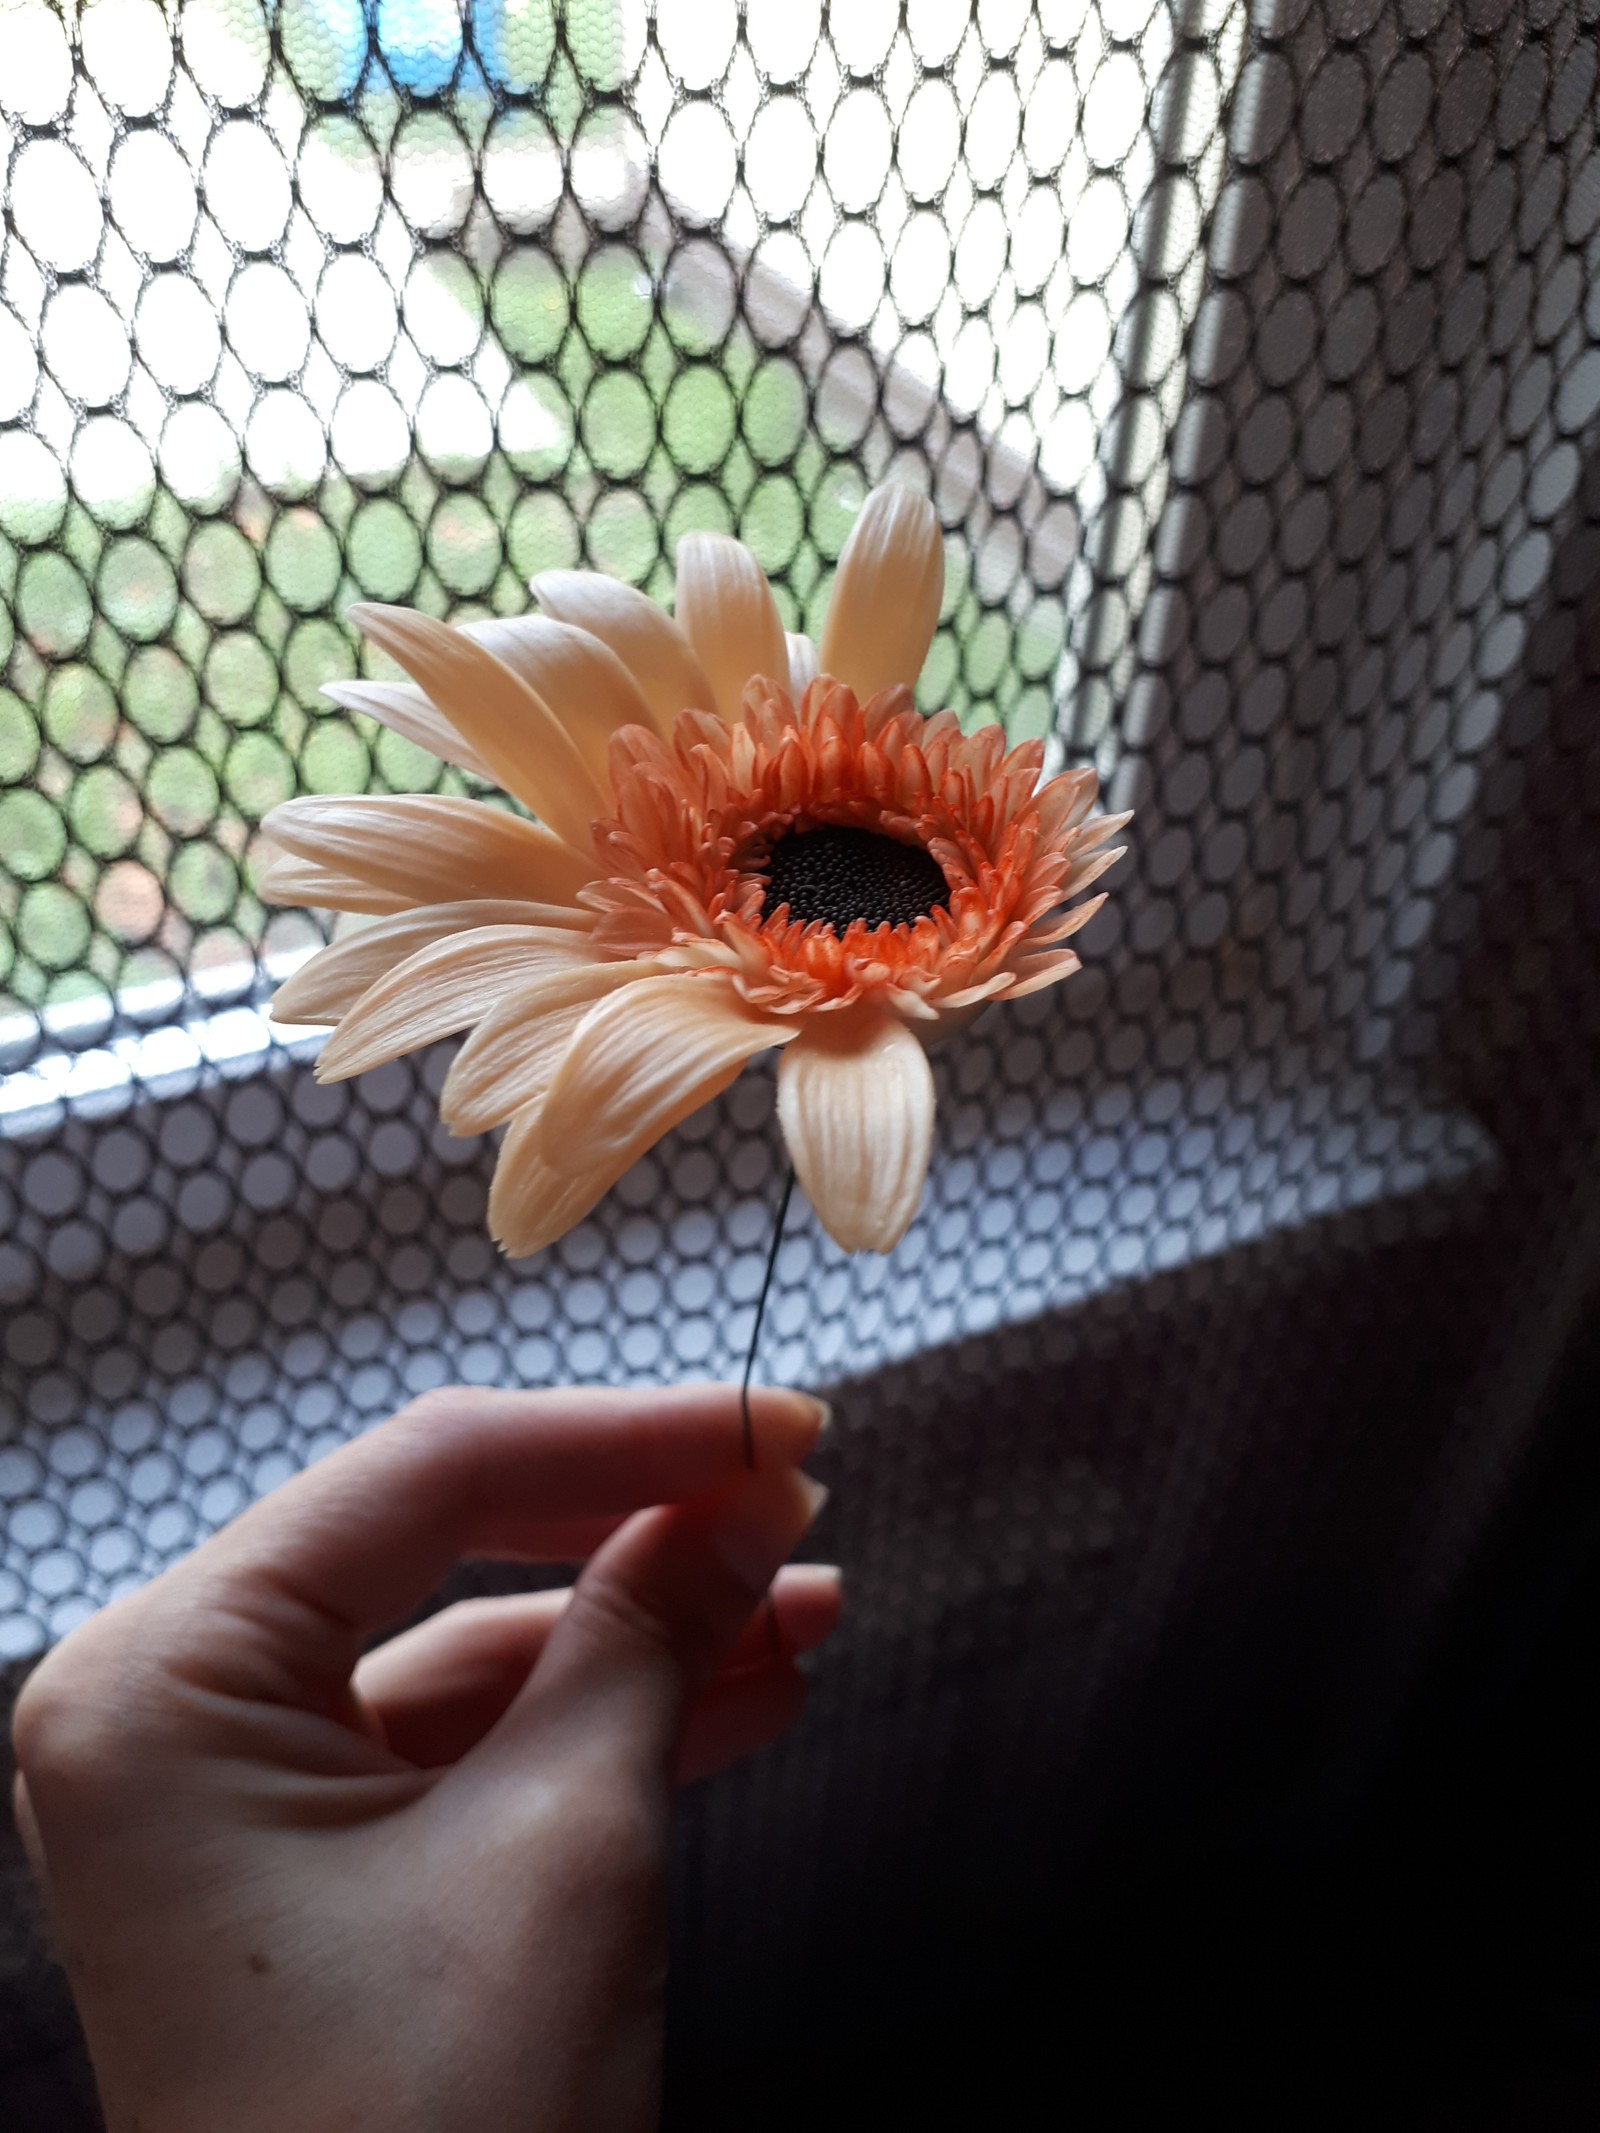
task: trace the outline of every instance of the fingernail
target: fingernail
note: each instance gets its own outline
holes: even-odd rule
[[[796,1465],[813,1450],[832,1417],[828,1404],[811,1394],[790,1388],[753,1388],[750,1395],[758,1468],[764,1471]]]
[[[813,1524],[828,1500],[831,1493],[827,1487],[803,1472],[796,1476],[809,1507],[808,1527]]]
[[[803,1419],[803,1426],[814,1442],[828,1430],[832,1421],[832,1409],[829,1403],[818,1396],[796,1388],[782,1388],[782,1396],[793,1405]]]

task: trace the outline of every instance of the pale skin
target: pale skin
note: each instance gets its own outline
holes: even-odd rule
[[[165,1574],[77,1628],[32,1675],[16,1708],[17,1819],[40,1882],[100,2085],[109,2133],[646,2133],[658,2118],[666,1946],[664,1893],[674,1787],[769,1742],[799,1714],[804,1684],[793,1658],[821,1641],[839,1618],[838,1574],[819,1566],[781,1567],[813,1519],[820,1492],[798,1471],[825,1419],[816,1402],[784,1391],[751,1395],[756,1472],[745,1468],[737,1393],[724,1386],[667,1392],[433,1393],[284,1486]],[[473,1556],[585,1563],[571,1592],[460,1603],[363,1656],[369,1639],[415,1610],[457,1560]]]

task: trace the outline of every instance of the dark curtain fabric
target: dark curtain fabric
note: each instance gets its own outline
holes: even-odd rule
[[[648,380],[662,434],[638,479],[606,475],[582,422],[537,478],[504,447],[474,469],[374,487],[420,523],[452,497],[482,501],[515,575],[517,510],[555,499],[600,564],[619,495],[643,497],[654,558],[695,486],[739,492],[733,449],[701,476],[664,410],[701,349],[670,304],[686,245],[735,259],[720,355],[741,394],[780,356],[799,380],[807,416],[780,464],[807,530],[773,574],[799,617],[828,558],[831,486],[907,470],[933,493],[963,559],[939,654],[967,712],[1049,726],[1138,818],[1078,979],[940,1057],[940,1140],[927,1212],[888,1269],[851,1270],[802,1218],[784,1250],[762,1366],[836,1391],[819,1553],[845,1565],[849,1612],[790,1740],[686,1800],[677,1873],[671,2125],[1148,2123],[1157,2109],[1276,2124],[1579,2126],[1597,2110],[1595,1760],[1586,1722],[1600,1623],[1600,155],[1594,0],[1288,0],[1256,7],[974,8],[946,52],[912,0],[853,76],[863,26],[832,8],[815,49],[885,100],[910,183],[911,83],[959,88],[972,162],[980,87],[1009,80],[1019,113],[1007,171],[948,176],[923,211],[945,218],[960,314],[995,321],[991,384],[967,405],[953,356],[913,394],[915,317],[851,318],[817,255],[793,315],[760,247],[784,224],[743,164],[725,224],[696,228],[653,148],[629,201],[596,204],[572,130],[648,106],[664,30],[622,31],[612,78],[558,24],[538,87],[511,88],[468,36],[448,81],[394,87],[401,118],[556,111],[564,64],[578,96],[546,221],[518,226],[479,127],[456,224],[429,243],[494,289],[502,258],[539,256],[570,289],[606,245],[632,246],[655,339],[620,356],[588,341],[510,364],[578,405],[596,369]],[[436,1060],[319,1093],[298,1051],[130,1071],[113,1103],[53,1095],[72,1060],[144,1029],[116,999],[79,1039],[54,1022],[16,845],[7,860],[13,1107],[0,1148],[0,1489],[14,1681],[48,1640],[320,1448],[442,1375],[517,1382],[738,1368],[777,1178],[768,1087],[753,1075],[531,1271],[495,1265],[481,1235],[490,1153],[435,1132]],[[1122,154],[1127,250],[1082,283],[1118,309],[1098,384],[1072,386],[1075,281],[1039,299],[1065,385],[1044,415],[1008,403],[1003,319],[1026,307],[1022,205],[1072,167],[1027,168],[1032,84],[1082,61],[1074,139],[1093,138],[1095,72],[1123,55],[1144,71],[1139,143]],[[78,836],[63,879],[104,913],[51,702],[58,675],[104,655],[125,736],[141,715],[112,591],[89,567],[98,650],[55,643],[23,596],[71,531],[7,544],[12,689],[38,743],[16,783]],[[13,1858],[0,1931],[0,2099],[9,2125],[66,2130],[96,2121],[69,2010]],[[293,504],[250,470],[174,538],[319,509],[344,551],[320,624],[359,587],[351,518],[326,487]],[[708,89],[663,63],[676,110],[785,95],[751,36]],[[1004,195],[1016,266],[979,296],[961,290],[960,230]],[[141,859],[182,917],[177,852],[249,844],[249,806]],[[194,602],[150,640],[203,674],[224,622]],[[243,890],[231,921],[253,956],[290,949]],[[263,68],[307,66],[287,5],[270,16]],[[1072,409],[1093,402],[1093,463],[1060,479]],[[437,539],[424,602],[502,598],[452,581]],[[315,93],[371,126],[371,74]],[[905,220],[893,172],[856,222]],[[61,121],[12,120],[14,157]],[[18,434],[51,434],[37,396]]]

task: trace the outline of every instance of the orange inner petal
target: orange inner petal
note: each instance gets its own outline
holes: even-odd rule
[[[775,683],[751,682],[738,724],[686,711],[668,738],[633,727],[617,735],[611,753],[617,813],[594,829],[606,876],[582,893],[598,916],[596,942],[611,953],[640,956],[674,946],[731,970],[742,997],[762,1010],[793,1013],[840,1008],[874,997],[918,998],[930,1005],[1002,976],[1032,948],[1028,929],[1055,917],[1074,871],[1093,774],[1074,771],[1040,786],[1043,744],[1031,741],[1007,752],[998,726],[965,736],[952,713],[922,718],[905,688],[884,689],[862,706],[848,688],[825,676],[810,683],[797,707]],[[901,923],[846,921],[837,897],[826,920],[802,917],[768,898],[770,853],[782,840],[830,825],[886,837],[926,852],[944,877],[944,899]]]

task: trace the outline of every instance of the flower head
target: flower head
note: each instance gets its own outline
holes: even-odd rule
[[[558,571],[534,582],[542,614],[452,628],[404,609],[358,606],[351,616],[413,679],[329,690],[450,761],[501,785],[537,822],[490,802],[435,796],[291,800],[264,825],[281,850],[260,884],[267,898],[373,915],[298,971],[273,1002],[279,1021],[336,1025],[316,1068],[325,1081],[355,1074],[441,1037],[467,1031],[440,1098],[444,1121],[462,1134],[507,1125],[489,1203],[493,1234],[514,1255],[538,1250],[578,1222],[657,1138],[727,1086],[757,1051],[779,1048],[778,1117],[799,1177],[828,1231],[845,1249],[891,1250],[915,1214],[929,1162],[935,1097],[924,1045],[988,1004],[1056,983],[1080,966],[1067,942],[1103,899],[1063,907],[1120,855],[1107,842],[1127,817],[1091,817],[1096,780],[1082,769],[1041,783],[1042,743],[1007,750],[998,726],[966,736],[951,712],[924,719],[909,695],[937,623],[944,574],[933,508],[903,487],[871,494],[841,558],[819,650],[784,632],[766,577],[738,541],[699,533],[679,544],[675,620],[635,590],[594,574]]]

